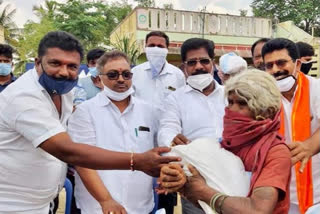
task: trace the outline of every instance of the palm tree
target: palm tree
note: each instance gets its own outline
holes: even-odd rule
[[[111,43],[111,46],[115,47],[114,48],[123,52],[130,58],[131,63],[135,65],[138,58],[140,54],[139,48],[136,44],[136,41],[132,41],[132,39],[128,36],[123,36],[120,38],[117,34],[116,39],[117,40],[113,43]]]
[[[0,27],[1,25],[4,29],[4,38],[7,43],[12,45],[15,46],[17,42],[15,39],[17,37],[18,31],[17,27],[13,20],[13,18],[16,12],[16,9],[12,9],[12,11],[10,7],[11,5],[9,4],[8,3],[0,13]],[[0,0],[0,7],[3,3],[3,0]]]
[[[41,5],[37,6],[35,5],[33,6],[33,10],[37,16],[41,19],[41,18],[48,17],[49,19],[53,19],[55,13],[57,9],[57,5],[58,5],[56,1],[52,0],[45,0],[44,5],[44,6]]]

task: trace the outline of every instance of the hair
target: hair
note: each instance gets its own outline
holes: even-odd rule
[[[232,77],[226,82],[225,87],[225,96],[235,93],[239,98],[245,100],[250,110],[253,114],[255,118],[269,118],[273,119],[276,114],[281,108],[281,95],[279,90],[276,84],[275,78],[266,72],[255,69],[251,69],[236,75]]]
[[[44,56],[49,48],[58,48],[65,51],[76,51],[79,53],[81,61],[82,61],[83,57],[83,49],[81,44],[78,39],[71,34],[63,31],[54,31],[46,34],[41,40],[38,47],[38,57],[40,57]]]
[[[106,52],[98,59],[97,64],[97,70],[100,72],[104,71],[103,70],[103,68],[109,61],[121,58],[125,59],[128,63],[130,66],[130,61],[128,57],[124,52],[117,50],[112,50],[114,51]]]
[[[255,47],[260,43],[265,43],[271,40],[268,38],[262,38],[258,40],[251,46],[251,52],[253,57]]]
[[[105,50],[98,48],[94,49],[92,49],[87,53],[87,57],[86,58],[88,63],[91,60],[95,60],[101,57],[105,52]]]
[[[193,50],[197,50],[201,48],[205,48],[206,49],[209,56],[212,60],[214,57],[214,50],[215,46],[213,41],[205,39],[199,38],[192,38],[187,40],[182,44],[181,49],[181,56],[183,63],[186,59],[186,55],[188,51]]]
[[[10,45],[4,44],[0,44],[0,55],[4,56],[8,58],[13,59],[13,54],[14,50]]]
[[[310,56],[314,56],[315,52],[314,53],[314,49],[310,44],[303,42],[297,42],[296,45],[298,49],[300,56],[301,57]]]
[[[169,47],[169,38],[164,32],[160,31],[153,31],[151,32],[146,35],[146,41],[145,39],[146,44],[147,42],[149,38],[149,37],[154,36],[162,37],[164,38],[166,42],[166,46]]]
[[[265,44],[262,49],[262,57],[264,58],[265,55],[269,53],[272,53],[273,51],[286,49],[287,50],[289,55],[294,62],[298,59],[300,58],[298,49],[295,43],[292,41],[288,39],[282,38],[277,38],[271,40],[266,43]]]

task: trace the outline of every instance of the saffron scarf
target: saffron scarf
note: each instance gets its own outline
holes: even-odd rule
[[[310,87],[308,78],[301,72],[299,71],[297,81],[297,87],[294,101],[293,106],[291,118],[292,140],[294,142],[303,142],[311,136],[311,119],[310,106],[309,87]],[[298,162],[295,166],[296,178],[296,184],[299,207],[301,214],[305,213],[308,208],[313,205],[313,193],[312,170],[312,160],[310,159],[307,164],[305,169],[303,173],[298,172],[302,162]],[[281,115],[281,125],[280,132],[284,137],[285,131],[285,119],[283,110],[282,108]]]
[[[248,196],[250,196],[252,192],[255,183],[261,172],[263,168],[264,163],[269,150],[273,147],[281,144],[285,145],[283,137],[279,134],[280,122],[280,110],[273,119],[255,120],[250,117],[241,114],[237,112],[233,112],[227,108],[225,109],[224,124],[223,139],[221,145],[222,147],[236,155],[241,159],[244,164],[246,171],[251,171],[252,173],[249,192]]]

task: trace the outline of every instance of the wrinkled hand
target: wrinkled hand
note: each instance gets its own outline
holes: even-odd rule
[[[306,142],[293,142],[287,146],[289,147],[289,148],[291,152],[291,157],[292,165],[294,165],[298,162],[301,161],[301,165],[299,171],[302,173],[305,167],[309,160],[313,155],[314,151],[313,153],[312,145],[310,143]]]
[[[171,144],[171,146],[181,145],[185,145],[191,142],[183,135],[182,134],[178,134],[173,140]]]
[[[183,170],[183,166],[180,164],[175,163],[171,163],[167,165],[166,165],[161,168],[160,178],[158,180],[159,188],[156,190],[158,194],[177,192],[180,188],[181,189],[186,182],[186,176]]]
[[[166,153],[170,152],[171,149],[168,147],[158,147],[141,154],[134,154],[134,166],[135,170],[143,171],[145,173],[151,176],[155,177],[159,177],[161,167],[171,162],[177,162],[181,161],[181,157],[167,156],[161,156],[162,153]]]
[[[100,202],[100,204],[102,208],[103,214],[111,214],[109,213],[116,214],[127,214],[126,210],[122,207],[119,203],[112,199],[106,201]]]
[[[181,191],[180,191],[182,195],[190,201],[195,205],[199,207],[198,200],[203,200],[202,198],[204,191],[205,191],[209,188],[205,180],[200,174],[196,168],[191,165],[188,165],[188,167],[192,175],[192,176],[187,177],[187,181]]]

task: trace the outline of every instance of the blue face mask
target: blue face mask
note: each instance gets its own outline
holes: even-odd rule
[[[39,82],[46,90],[49,94],[56,94],[60,95],[65,94],[72,90],[77,84],[78,80],[78,78],[74,80],[62,79],[58,79],[48,75],[47,74],[44,69],[41,63],[42,71],[43,71],[39,78]]]
[[[88,70],[89,68],[89,73],[90,73],[92,77],[97,77],[98,75],[98,71],[96,67],[89,67]]]
[[[12,68],[11,64],[5,63],[0,63],[0,76],[5,76],[9,75],[12,69]]]

